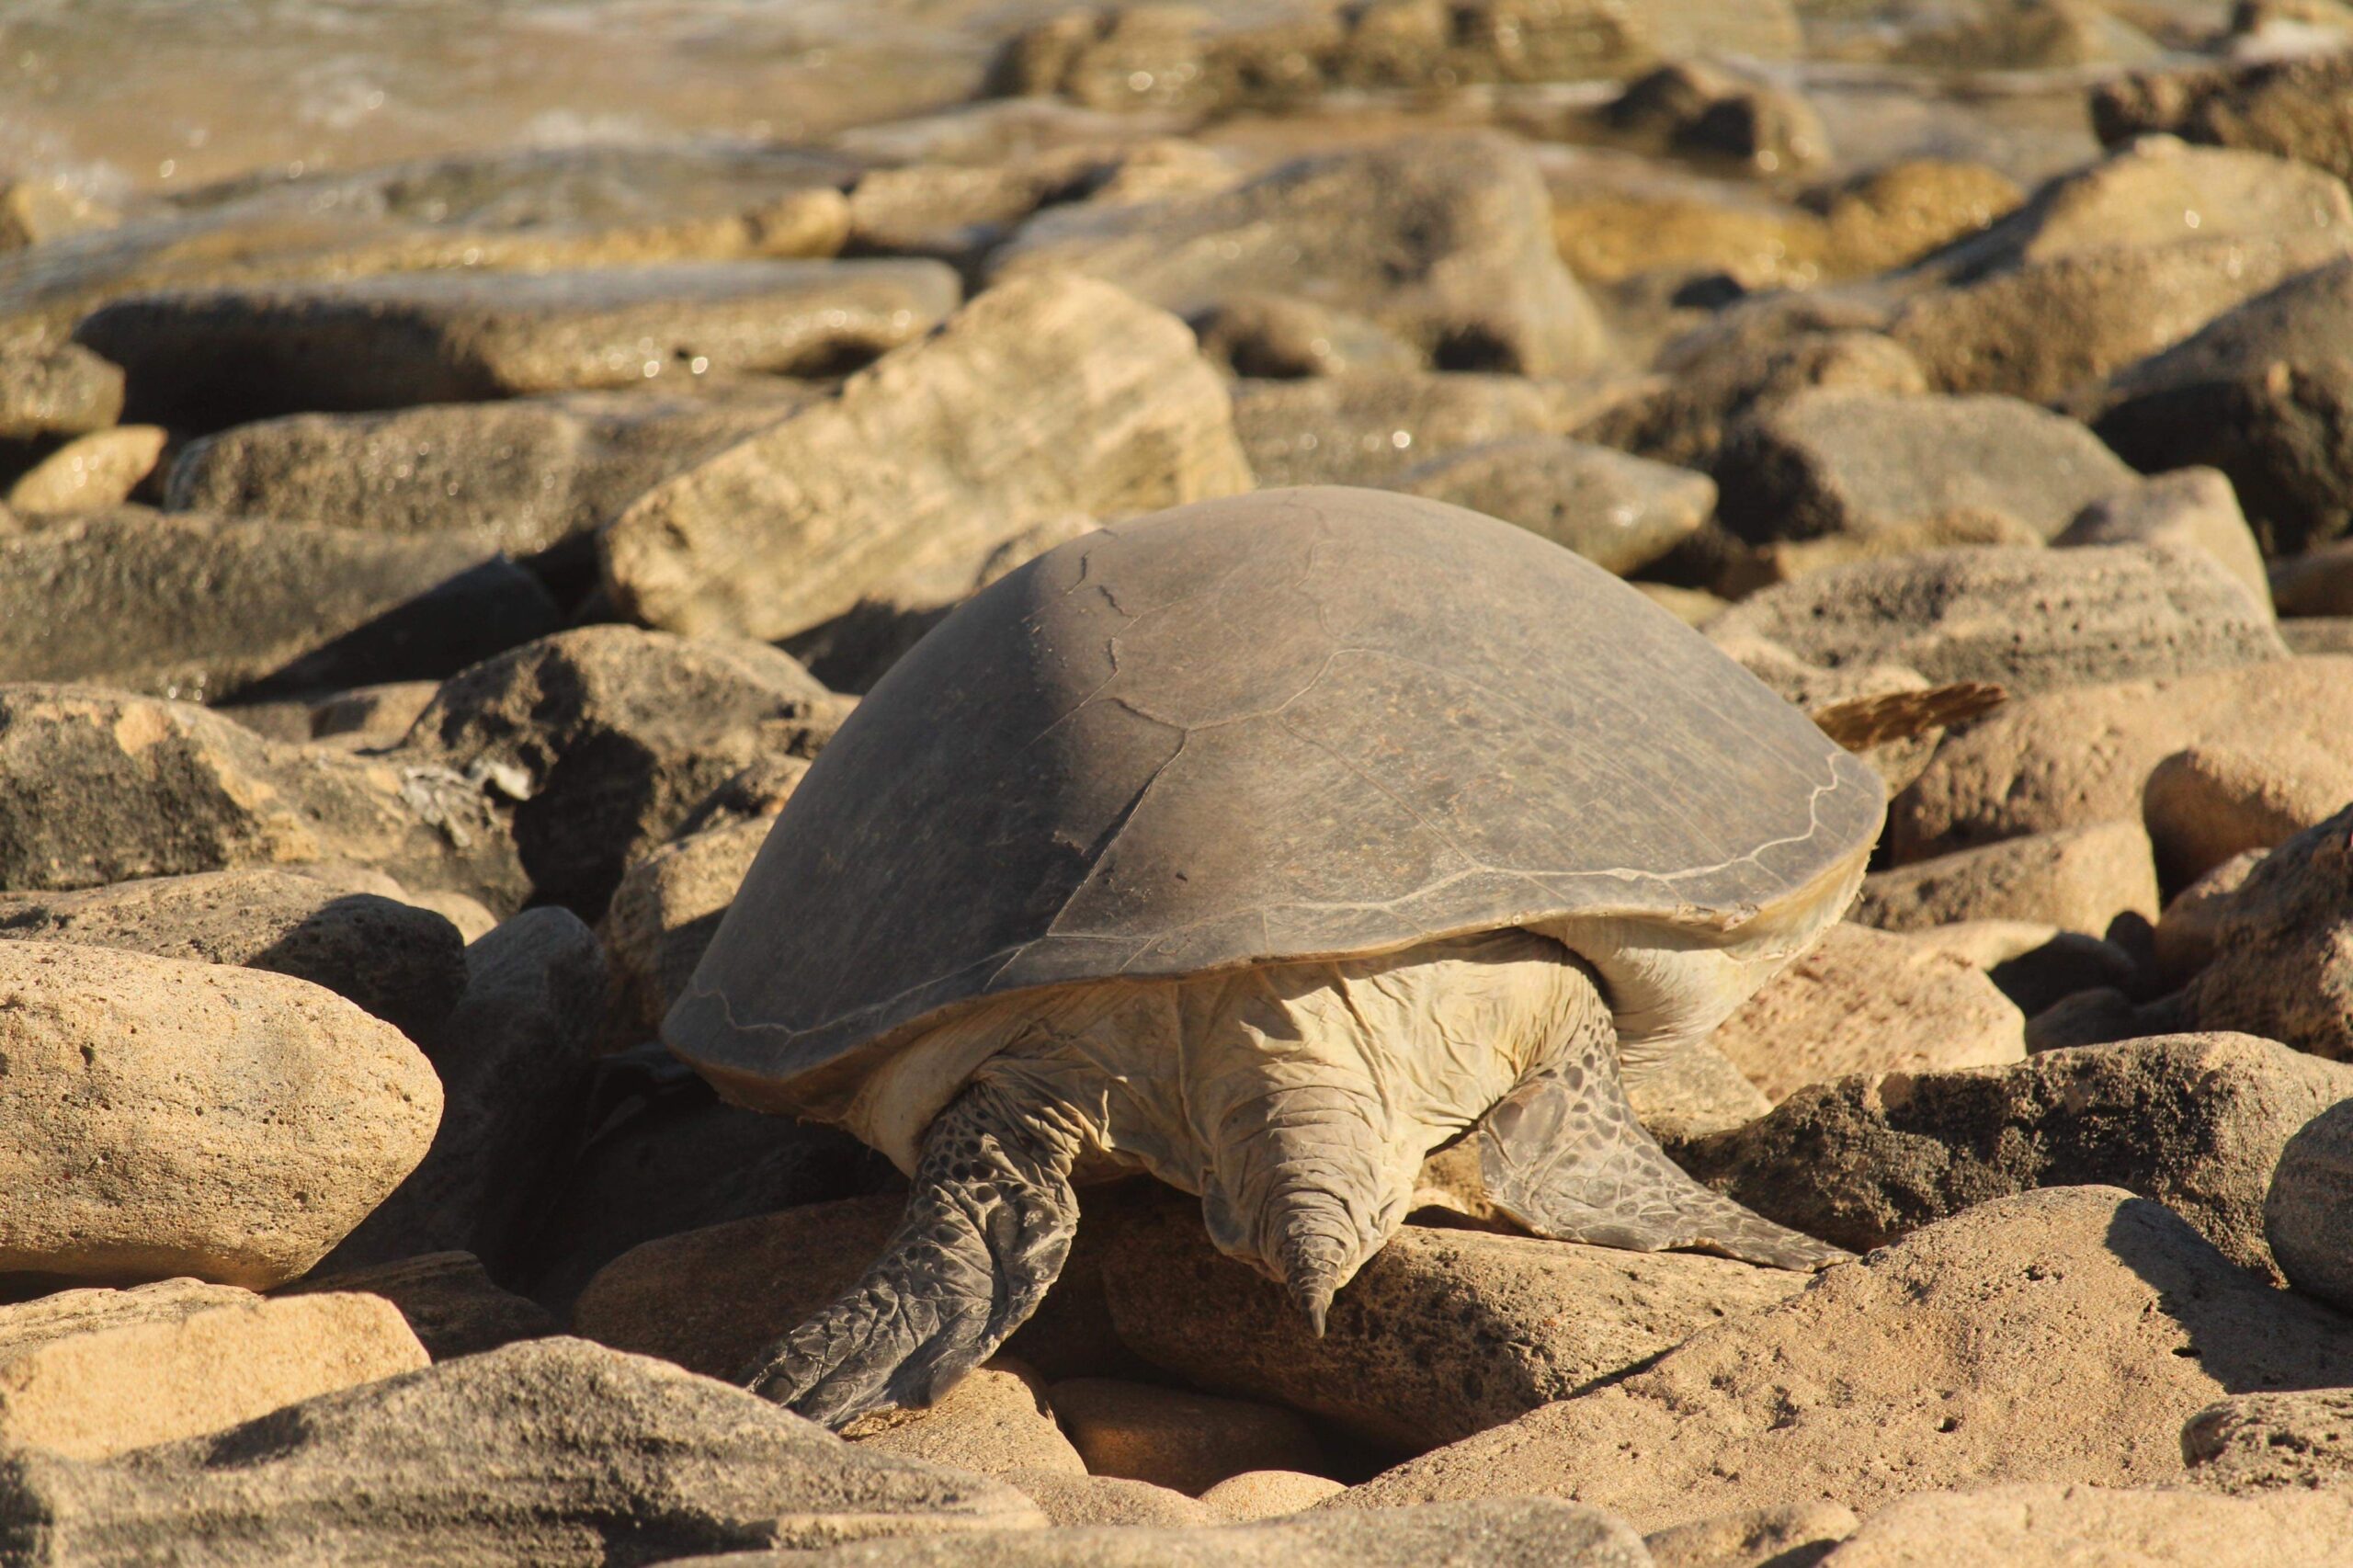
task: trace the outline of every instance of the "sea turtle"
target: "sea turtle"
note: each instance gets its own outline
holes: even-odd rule
[[[1199,503],[1077,538],[1010,574],[949,614],[873,687],[798,786],[663,1031],[666,1044],[735,1101],[846,1125],[913,1176],[904,1223],[856,1289],[784,1339],[750,1376],[756,1390],[836,1426],[871,1407],[927,1404],[1030,1314],[1063,1264],[1078,1218],[1074,1184],[1140,1168],[1199,1197],[1213,1242],[1282,1283],[1320,1331],[1331,1297],[1401,1224],[1424,1154],[1479,1123],[1490,1196],[1535,1234],[1639,1249],[1701,1247],[1769,1266],[1815,1267],[1845,1255],[1754,1214],[1684,1176],[1637,1123],[1620,1083],[1704,1037],[1845,910],[1884,817],[1881,778],[1706,640],[1598,567],[1529,532],[1455,506],[1390,493],[1319,486]]]

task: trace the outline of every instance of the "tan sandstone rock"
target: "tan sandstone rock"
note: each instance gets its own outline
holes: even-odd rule
[[[2182,1450],[2194,1480],[2205,1487],[2237,1496],[2262,1497],[2286,1492],[2319,1491],[2353,1494],[2353,1389],[2331,1388],[2236,1394],[2198,1412],[2184,1425]]]
[[[1320,1443],[1297,1414],[1270,1404],[1214,1397],[1112,1379],[1078,1379],[1054,1383],[1048,1392],[1053,1407],[1089,1473],[1149,1482],[1194,1497],[1232,1476],[1256,1470],[1319,1471],[1325,1463]]]
[[[2197,744],[2161,759],[2149,774],[2143,790],[2143,815],[2169,885],[2184,886],[2246,850],[2267,850],[2330,817],[2353,799],[2353,773],[2326,743],[2290,734],[2268,738],[2254,746]]]
[[[1299,1513],[1345,1490],[1343,1483],[1323,1476],[1286,1471],[1253,1471],[1229,1477],[1203,1492],[1199,1500],[1222,1518],[1236,1524]]]
[[[1870,1517],[1855,1535],[1821,1561],[1823,1568],[1938,1568],[1955,1562],[1996,1562],[2026,1568],[2269,1568],[2287,1563],[2322,1564],[2340,1560],[2347,1532],[2353,1528],[2353,1504],[2325,1497],[2237,1499],[2183,1490],[2132,1490],[2089,1485],[2019,1484],[1912,1496]]]
[[[1087,1465],[1060,1428],[1033,1375],[1017,1364],[999,1361],[972,1370],[936,1404],[921,1411],[898,1411],[856,1423],[845,1436],[859,1445],[978,1473],[1005,1476],[1026,1472],[1087,1475]]]
[[[1919,861],[1867,876],[1853,920],[1883,930],[1911,932],[1943,924],[1988,920],[2030,921],[2098,936],[2122,915],[2154,922],[2159,913],[2158,887],[2148,836],[2132,823],[2120,822],[2031,835]]]
[[[1222,1523],[1222,1517],[1197,1499],[1164,1486],[1122,1478],[1052,1471],[1013,1471],[1002,1477],[1037,1505],[1052,1525],[1066,1528],[1106,1527],[1187,1528]]]

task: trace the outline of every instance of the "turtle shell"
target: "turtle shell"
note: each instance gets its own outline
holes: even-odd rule
[[[954,610],[892,669],[846,722],[790,798],[663,1032],[671,1047],[738,1097],[820,1115],[839,1105],[877,1060],[958,1006],[1029,988],[1401,949],[1438,937],[1583,916],[1677,926],[1730,946],[1742,927],[1859,857],[1884,816],[1881,779],[1709,642],[1602,569],[1530,532],[1464,509],[1392,493],[1318,486],[1199,503],[1105,528],[1040,555]]]

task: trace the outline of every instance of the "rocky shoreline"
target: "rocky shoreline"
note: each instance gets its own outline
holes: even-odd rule
[[[2353,1563],[2353,35],[2331,0],[1785,0],[1302,4],[1007,9],[963,101],[792,142],[494,149],[97,200],[32,176],[0,188],[0,1563],[1518,1564],[1629,1568]],[[898,1225],[907,1177],[843,1131],[727,1105],[657,1035],[801,778],[888,670],[977,590],[1106,522],[1294,484],[1392,491],[1496,517],[1614,573],[1859,751],[1886,785],[1888,824],[1847,915],[1633,1103],[1680,1167],[1756,1213],[1859,1255],[1817,1274],[1537,1239],[1498,1208],[1466,1142],[1429,1155],[1404,1227],[1309,1327],[1280,1287],[1211,1244],[1198,1200],[1141,1177],[1082,1189],[1085,1227],[1038,1313],[938,1403],[825,1430],[742,1387],[757,1356],[856,1282]],[[1934,723],[1840,735],[1827,715],[1943,689],[1971,694]]]

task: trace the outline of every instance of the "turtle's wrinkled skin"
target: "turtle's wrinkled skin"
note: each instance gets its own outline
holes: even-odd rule
[[[664,1032],[670,1047],[740,1102],[844,1123],[914,1173],[907,1223],[858,1289],[790,1336],[754,1375],[761,1391],[835,1425],[878,1405],[926,1403],[1018,1325],[1059,1271],[1076,1218],[1074,1183],[1139,1166],[1202,1197],[1211,1239],[1285,1283],[1312,1319],[1400,1222],[1420,1156],[1484,1118],[1483,1165],[1498,1202],[1539,1234],[1632,1247],[1703,1246],[1765,1264],[1813,1267],[1840,1255],[1699,1188],[1665,1160],[1632,1117],[1620,1082],[1701,1039],[1845,908],[1884,815],[1879,778],[1697,634],[1602,571],[1536,536],[1453,506],[1385,493],[1308,488],[1201,504],[1108,528],[1049,552],[958,608],[875,687],[801,783]]]

